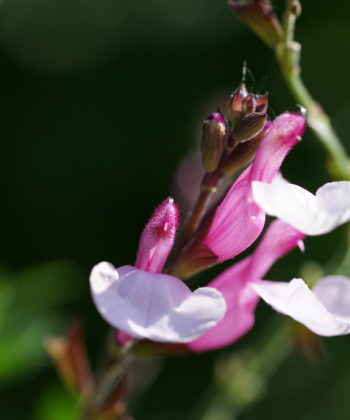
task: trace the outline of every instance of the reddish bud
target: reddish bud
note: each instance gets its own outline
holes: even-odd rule
[[[267,112],[268,102],[268,93],[265,94],[259,97],[258,94],[255,98],[256,103],[255,110],[257,112],[265,113]]]
[[[234,126],[241,117],[242,113],[242,104],[243,100],[248,94],[246,87],[244,83],[242,83],[231,95],[227,104],[227,108],[230,120],[233,125]]]
[[[255,95],[252,93],[250,93],[244,97],[242,101],[242,115],[246,115],[251,113],[255,111],[256,104]]]

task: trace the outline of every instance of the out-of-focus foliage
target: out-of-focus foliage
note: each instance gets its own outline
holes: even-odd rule
[[[58,312],[59,307],[75,300],[80,285],[75,282],[79,277],[79,271],[75,265],[67,262],[56,262],[43,264],[31,269],[25,270],[17,274],[2,272],[0,276],[0,312],[1,316],[0,333],[0,378],[1,384],[12,378],[17,377],[33,370],[43,367],[43,337],[58,328],[62,320],[62,315]]]
[[[81,315],[85,317],[89,352],[95,364],[102,349],[107,328],[91,304],[87,281],[90,268],[102,259],[117,265],[133,263],[141,229],[155,206],[171,193],[172,175],[180,158],[198,144],[202,119],[219,105],[223,107],[228,94],[239,83],[243,59],[247,60],[254,77],[249,87],[270,92],[270,116],[296,108],[278,73],[272,54],[249,30],[234,19],[224,1],[204,0],[166,2],[159,0],[124,2],[112,0],[3,0],[0,9],[0,120],[2,148],[0,167],[1,182],[1,266],[11,268],[0,270],[0,418],[41,420],[74,419],[76,407],[73,400],[63,389],[43,350],[43,338],[50,334],[61,334],[74,316]],[[347,420],[350,407],[347,396],[349,386],[348,337],[325,340],[325,360],[311,363],[294,352],[260,389],[256,383],[258,402],[246,408],[241,420],[260,419]],[[231,390],[240,383],[239,365],[242,355],[254,353],[265,328],[277,315],[261,306],[254,330],[238,344],[226,350],[200,355],[180,356],[167,360],[156,378],[132,399],[130,407],[136,418],[144,420],[194,418],[221,388],[214,374],[223,360],[234,360],[235,376]],[[332,117],[348,151],[350,95],[348,46],[350,2],[333,2],[332,8],[315,0],[303,1],[303,14],[298,22],[296,39],[303,45],[302,65],[305,82]],[[308,132],[303,141],[288,159],[283,169],[289,179],[312,190],[328,180],[324,167],[324,153]],[[307,239],[305,257],[295,252],[271,271],[270,279],[288,280],[297,275],[303,258],[326,263],[342,243],[339,229],[328,236]],[[214,420],[233,418],[233,407],[224,399],[212,413]],[[281,9],[284,1],[275,0],[276,8]],[[192,284],[200,284],[205,277],[199,276]]]

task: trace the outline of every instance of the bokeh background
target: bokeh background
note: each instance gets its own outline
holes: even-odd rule
[[[105,260],[121,265],[133,263],[141,229],[156,205],[172,192],[173,175],[180,159],[198,145],[201,121],[208,113],[223,105],[228,95],[240,81],[242,64],[246,59],[251,70],[249,85],[260,92],[270,91],[270,117],[297,108],[279,75],[272,53],[244,26],[233,17],[224,0],[128,1],[112,0],[3,0],[0,7],[1,254],[0,259],[0,413],[1,419],[59,420],[76,418],[74,399],[62,386],[43,348],[44,336],[63,333],[73,318],[84,317],[89,354],[95,365],[103,348],[108,327],[96,312],[89,295],[88,274],[94,263]],[[311,359],[297,351],[285,356],[285,339],[281,338],[281,349],[260,350],[265,335],[280,321],[277,315],[261,305],[256,326],[244,339],[227,349],[196,356],[183,356],[139,362],[146,379],[131,398],[130,410],[137,420],[191,419],[218,420],[234,419],[235,407],[245,407],[240,419],[303,420],[349,419],[350,389],[349,337],[323,340],[324,357]],[[303,1],[303,13],[297,25],[297,38],[303,45],[302,63],[304,80],[314,95],[330,114],[346,148],[350,151],[349,129],[350,95],[349,73],[350,2]],[[291,180],[313,190],[329,179],[324,167],[325,154],[308,131],[303,141],[284,164],[284,173]],[[272,270],[270,278],[288,280],[299,273],[301,264],[309,260],[326,263],[342,243],[344,228],[326,236],[307,240],[307,252],[303,257],[295,251]],[[269,381],[244,369],[251,354],[267,357]],[[284,2],[275,0],[276,9],[281,10]]]

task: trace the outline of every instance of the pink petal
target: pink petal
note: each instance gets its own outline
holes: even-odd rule
[[[143,231],[140,241],[135,266],[139,269],[153,273],[157,273],[161,272],[174,243],[176,231],[178,224],[178,209],[172,198],[168,198],[156,209]]]
[[[224,347],[234,342],[250,330],[254,323],[255,319],[254,312],[259,298],[257,294],[250,289],[248,279],[245,275],[250,271],[251,257],[248,257],[225,271],[210,283],[210,286],[215,288],[221,292],[226,301],[227,307],[227,311],[223,319],[216,326],[194,341],[187,344],[190,349],[199,352]]]
[[[248,257],[226,270],[208,285],[215,288],[223,294],[227,304],[227,311],[223,319],[213,328],[196,340],[188,344],[189,348],[195,351],[203,351],[225,346],[234,342],[252,328],[255,319],[254,314],[256,305],[259,299],[258,295],[250,288],[250,282],[262,278],[274,263],[277,260],[301,242],[304,235],[287,224],[280,221],[275,221],[270,226],[253,255]]]
[[[114,327],[119,329],[136,338],[146,338],[154,341],[180,343],[188,342],[198,337],[218,323],[222,318],[226,310],[226,304],[220,292],[210,287],[199,288],[193,292],[179,279],[165,274],[155,274],[142,271],[130,266],[124,266],[117,269],[108,263],[102,262],[93,268],[90,278],[90,284],[93,298],[96,306],[103,318]]]
[[[252,181],[270,182],[280,167],[285,157],[291,149],[300,139],[305,127],[305,120],[303,116],[295,114],[285,113],[278,117],[271,125],[269,130],[262,140],[257,152],[253,163],[243,172],[230,189],[222,203],[217,209],[207,234],[202,242],[218,257],[218,261],[223,261],[239,254],[252,244],[260,234],[264,226],[265,218],[264,212],[253,202],[251,188]]]
[[[258,281],[251,284],[252,289],[264,300],[269,304],[277,311],[290,316],[297,321],[303,324],[312,331],[317,334],[323,336],[329,336],[342,335],[350,333],[350,313],[349,309],[350,297],[350,283],[348,278],[347,280],[349,284],[344,285],[344,280],[340,281],[326,278],[321,280],[321,284],[319,288],[315,287],[315,292],[311,291],[302,279],[294,279],[288,283],[264,281]],[[340,292],[345,290],[347,296],[343,299]],[[331,292],[328,297],[324,294],[327,288]],[[323,304],[322,299],[327,303],[327,307]],[[341,309],[337,309],[338,304],[341,304]]]

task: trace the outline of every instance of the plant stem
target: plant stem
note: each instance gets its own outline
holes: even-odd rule
[[[302,81],[300,74],[300,56],[301,48],[300,44],[294,41],[295,22],[300,12],[300,5],[298,0],[288,0],[286,11],[284,17],[284,38],[282,44],[278,44],[275,49],[276,57],[287,85],[291,93],[296,101],[307,110],[307,116],[308,124],[315,135],[325,148],[329,158],[327,168],[331,176],[335,179],[341,179],[350,180],[350,160],[327,115],[319,104],[314,100]]]
[[[193,239],[207,211],[213,196],[216,193],[218,185],[223,176],[222,170],[219,169],[212,173],[205,173],[203,176],[198,196],[189,214],[170,260],[170,262],[167,268],[167,272],[173,274],[173,270],[176,266],[182,254],[187,250]]]
[[[203,177],[199,194],[186,224],[183,231],[181,240],[182,244],[186,244],[197,230],[203,217],[207,210],[211,200],[212,196],[217,190],[217,184],[220,178],[214,174],[210,174],[206,173]]]
[[[130,345],[126,345],[122,350],[118,358],[111,364],[109,368],[105,370],[97,384],[92,396],[85,407],[79,420],[91,420],[96,418],[108,401],[109,397],[113,394],[122,380],[132,359],[130,352],[134,342],[131,342]]]

